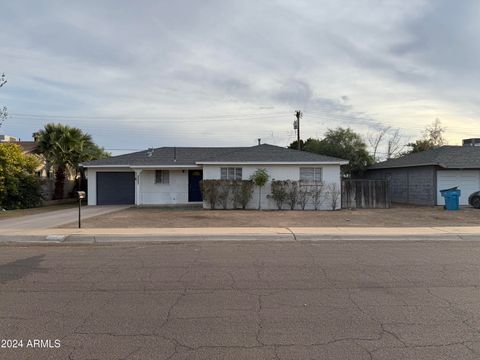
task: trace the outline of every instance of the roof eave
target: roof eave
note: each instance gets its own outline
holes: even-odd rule
[[[396,165],[387,166],[375,167],[370,167],[366,169],[369,170],[379,170],[386,169],[401,168],[412,167],[431,166],[443,166],[437,163],[422,163],[420,164],[416,164]]]
[[[185,169],[190,168],[195,169],[200,168],[200,166],[192,164],[174,165],[164,165],[160,164],[156,165],[116,165],[108,164],[110,165],[98,165],[100,164],[92,165],[86,165],[80,164],[80,166],[87,168],[119,168],[142,169],[146,169],[153,168],[151,169],[160,168],[165,169],[169,168],[176,169]]]
[[[201,165],[234,165],[238,164],[245,165],[305,165],[345,165],[350,162],[343,160],[341,161],[286,161],[282,162],[278,161],[222,161],[201,161],[195,163]]]

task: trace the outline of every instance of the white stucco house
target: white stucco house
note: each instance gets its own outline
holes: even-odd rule
[[[335,184],[340,189],[341,182],[340,166],[349,162],[341,159],[266,144],[249,147],[162,147],[108,158],[81,164],[87,169],[88,187],[88,205],[131,204],[136,205],[199,204],[203,202],[200,186],[201,179],[247,180],[258,168],[266,169],[271,180],[320,181],[326,184]],[[269,183],[262,191],[262,209],[275,209],[275,204],[269,196]],[[258,204],[258,192],[255,188],[250,208],[256,208]],[[325,203],[325,210],[330,207]]]

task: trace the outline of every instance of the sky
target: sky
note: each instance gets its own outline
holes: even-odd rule
[[[297,138],[292,126],[295,110],[302,110],[301,138],[321,137],[328,128],[350,127],[366,138],[387,126],[400,129],[404,143],[420,137],[424,128],[438,118],[446,128],[447,141],[451,144],[460,144],[462,138],[480,136],[480,2],[476,0],[341,0],[268,0],[246,1],[215,0],[97,1],[19,1],[2,2],[0,41],[0,71],[6,74],[8,83],[0,89],[0,105],[8,106],[9,117],[0,129],[2,133],[29,140],[32,133],[48,122],[59,122],[79,127],[92,135],[95,142],[116,154],[153,147],[168,146],[247,146],[256,144],[259,137],[266,143],[285,146]]]

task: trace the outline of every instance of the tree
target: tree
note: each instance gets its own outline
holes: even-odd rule
[[[2,106],[4,107],[0,108],[0,129],[8,115],[7,108],[6,106]],[[0,77],[0,88],[4,86],[7,82],[5,74],[3,73]]]
[[[425,139],[429,140],[434,147],[439,147],[447,144],[447,142],[444,136],[444,134],[446,130],[446,128],[442,126],[441,121],[437,118],[431,125],[427,126],[425,130],[424,131],[424,139]]]
[[[388,139],[387,142],[386,156],[387,160],[393,158],[398,157],[401,153],[402,148],[403,150],[403,145],[401,145],[402,136],[400,135],[400,131],[399,129],[395,129]]]
[[[441,121],[437,118],[432,124],[426,127],[424,131],[423,138],[419,139],[414,142],[406,144],[412,149],[406,151],[403,155],[424,151],[440,147],[447,144],[447,142],[444,136],[446,129],[441,125]]]
[[[367,135],[367,140],[371,147],[373,152],[372,156],[375,161],[379,160],[378,154],[378,150],[384,138],[390,129],[390,127],[385,127],[380,129],[377,133],[371,133]]]
[[[305,141],[303,149],[305,151],[330,156],[337,157],[342,159],[349,160],[349,165],[342,165],[342,173],[346,176],[352,176],[361,175],[370,164],[374,163],[373,158],[368,151],[367,146],[361,136],[349,128],[343,128],[339,127],[335,129],[329,129],[322,140],[310,138]]]
[[[47,124],[43,129],[37,132],[38,140],[37,152],[45,157],[47,164],[47,170],[53,168],[55,172],[55,186],[54,199],[62,199],[64,194],[64,184],[67,171],[71,170],[75,172],[76,178],[79,173],[83,176],[80,170],[79,164],[83,162],[109,156],[103,149],[94,144],[90,135],[83,132],[81,129],[60,124]]]
[[[392,129],[390,126],[382,128],[376,133],[370,133],[367,137],[368,142],[373,152],[372,156],[375,161],[379,161],[383,159],[390,159],[398,156],[404,146],[400,144],[402,137],[399,129]],[[379,156],[379,150],[384,147],[385,151],[384,156]]]
[[[258,169],[251,175],[250,179],[259,189],[259,203],[258,208],[260,211],[261,207],[261,190],[264,185],[268,182],[269,178],[268,172],[264,169]]]
[[[20,146],[13,143],[0,143],[0,208],[10,209],[34,207],[41,203],[41,197],[39,180],[35,175],[35,170],[39,165],[38,159],[34,156],[24,154]]]

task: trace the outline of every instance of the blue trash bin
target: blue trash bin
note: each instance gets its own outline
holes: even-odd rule
[[[441,196],[444,197],[445,201],[444,209],[447,210],[459,210],[459,199],[461,195],[461,190],[460,190],[456,187],[448,189],[440,190]]]

